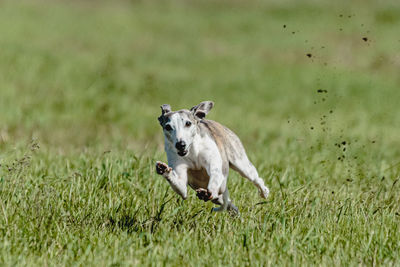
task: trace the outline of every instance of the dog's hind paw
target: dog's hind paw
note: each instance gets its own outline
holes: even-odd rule
[[[171,168],[165,163],[158,161],[156,163],[156,172],[160,175],[168,174],[168,173],[172,171],[172,168]]]
[[[268,197],[269,193],[269,190],[266,186],[264,189],[260,190],[259,191],[261,197],[265,199]]]

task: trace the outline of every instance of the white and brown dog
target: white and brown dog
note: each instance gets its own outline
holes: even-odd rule
[[[212,108],[214,103],[210,101],[205,101],[193,107],[189,110],[172,111],[170,105],[167,104],[161,105],[162,113],[158,119],[163,129],[165,140],[165,148],[169,165],[157,160],[156,167],[157,173],[163,176],[170,184],[174,191],[180,195],[183,199],[187,199],[187,185],[196,190],[198,198],[206,201],[210,200],[214,203],[222,206],[212,210],[216,211],[231,210],[238,213],[237,207],[230,201],[227,185],[227,179],[230,167],[242,176],[248,179],[256,185],[259,190],[261,197],[267,198],[270,190],[264,185],[264,181],[259,176],[256,169],[249,160],[242,144],[238,137],[230,130],[224,126],[214,121],[204,119],[206,115]]]

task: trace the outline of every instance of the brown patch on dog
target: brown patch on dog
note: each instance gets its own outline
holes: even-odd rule
[[[210,178],[206,170],[206,169],[203,168],[199,170],[188,169],[188,182],[191,187],[196,190],[196,189],[203,188],[207,188],[208,186],[209,180]]]
[[[223,163],[223,170],[224,175],[228,175],[230,163],[234,162],[238,157],[239,155],[243,154],[244,149],[242,144],[239,139],[231,130],[215,121],[209,120],[201,120],[199,124],[200,131],[205,132],[211,136],[216,143],[222,157]]]

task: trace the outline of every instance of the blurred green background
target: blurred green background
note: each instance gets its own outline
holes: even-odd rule
[[[202,100],[213,100],[217,105],[209,117],[223,122],[238,132],[248,145],[262,141],[266,144],[278,142],[287,136],[301,138],[318,133],[307,131],[309,124],[317,124],[320,116],[332,109],[331,121],[336,124],[330,129],[335,133],[341,128],[352,134],[381,139],[389,145],[399,145],[397,137],[399,121],[397,105],[399,100],[400,39],[399,35],[400,9],[396,1],[356,1],[351,4],[346,1],[331,3],[324,1],[201,1],[39,1],[2,1],[0,12],[0,63],[1,101],[0,106],[1,146],[35,137],[43,146],[61,149],[101,146],[113,147],[117,144],[136,148],[163,142],[156,119],[161,103],[170,103],[175,109],[188,108]],[[319,88],[328,90],[324,104],[316,92]]]
[[[0,220],[1,251],[0,262],[10,265],[96,264],[102,266],[114,264],[162,264],[209,265],[344,264],[399,264],[400,238],[396,226],[399,222],[398,180],[400,173],[400,3],[396,0],[317,1],[313,0],[287,1],[204,0],[138,1],[10,1],[0,1],[0,192],[3,216]],[[165,160],[162,132],[157,120],[161,104],[168,103],[175,109],[189,108],[203,100],[212,100],[216,104],[208,117],[228,126],[239,135],[253,161],[271,189],[271,197],[261,205],[252,185],[233,174],[231,195],[242,211],[242,221],[234,221],[227,215],[209,215],[210,205],[197,201],[193,193],[183,205],[153,169],[154,160]],[[175,199],[164,208],[166,196]],[[344,206],[353,211],[342,213]]]

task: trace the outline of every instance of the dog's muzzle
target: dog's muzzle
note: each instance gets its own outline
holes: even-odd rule
[[[186,155],[188,151],[186,150],[182,150],[184,151],[178,151],[177,153],[178,155],[183,157],[184,156]]]
[[[188,150],[186,148],[186,143],[184,141],[181,141],[177,142],[175,146],[177,150],[178,155],[181,156],[185,156],[187,154]]]

